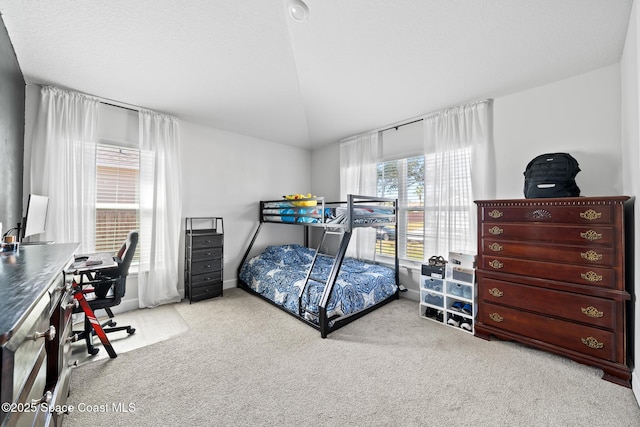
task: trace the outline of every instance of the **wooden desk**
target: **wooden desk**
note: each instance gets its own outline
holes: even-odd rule
[[[78,244],[51,244],[20,247],[19,252],[0,254],[0,358],[2,362],[0,381],[0,399],[3,404],[9,403],[10,411],[0,410],[0,426],[12,426],[18,424],[46,426],[60,423],[63,415],[52,411],[43,410],[43,404],[51,408],[65,404],[68,394],[71,369],[69,361],[70,349],[71,316],[73,305],[70,278],[63,273],[72,263]]]

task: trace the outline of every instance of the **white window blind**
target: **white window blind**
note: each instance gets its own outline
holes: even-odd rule
[[[139,230],[139,181],[140,159],[139,150],[130,148],[98,144],[96,151],[96,252],[116,252],[125,240],[130,230]]]
[[[443,252],[442,248],[458,250],[469,246],[471,219],[469,207],[473,202],[471,194],[471,148],[464,148],[452,151],[445,157],[432,154],[384,162],[377,164],[377,196],[398,198],[398,221],[397,229],[388,227],[378,229],[378,237],[376,241],[376,253],[385,256],[394,256],[394,246],[393,233],[398,232],[398,254],[401,259],[423,262],[433,255],[448,256],[448,251]],[[425,169],[431,177],[425,182]]]
[[[398,234],[398,253],[400,258],[422,262],[424,258],[424,168],[425,164],[423,155],[409,158],[378,163],[377,168],[377,195],[381,197],[398,198],[398,213],[399,221],[396,228],[385,227],[378,230],[378,238],[376,242],[376,254],[394,256],[395,242],[392,237],[394,232]]]

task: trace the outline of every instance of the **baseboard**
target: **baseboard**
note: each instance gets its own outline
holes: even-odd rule
[[[133,297],[129,299],[125,297],[118,306],[113,307],[112,310],[115,314],[135,310],[139,308],[139,301],[137,297]],[[234,279],[223,281],[223,289],[228,289],[237,287],[237,281],[238,280]],[[183,296],[184,294],[184,288],[178,290],[179,294]]]
[[[136,299],[125,300],[123,299],[119,305],[112,308],[112,310],[114,314],[121,313],[138,309],[139,307],[139,303],[138,298],[134,298]]]

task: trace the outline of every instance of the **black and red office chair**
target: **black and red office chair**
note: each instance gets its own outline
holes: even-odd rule
[[[82,281],[82,289],[93,289],[94,296],[88,296],[86,300],[93,311],[104,309],[110,319],[102,325],[104,333],[111,333],[119,331],[125,331],[129,334],[135,333],[135,329],[129,325],[125,326],[116,326],[111,308],[120,304],[126,292],[126,281],[131,263],[138,243],[138,231],[131,231],[120,249],[114,257],[117,266],[113,268],[98,270],[89,275],[85,274]],[[95,356],[100,350],[93,345],[93,338],[95,332],[86,315],[84,322],[84,330],[75,333],[75,341],[85,339],[88,353]],[[80,314],[83,310],[78,307],[73,311]]]

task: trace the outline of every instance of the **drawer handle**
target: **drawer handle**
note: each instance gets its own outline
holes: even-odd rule
[[[604,316],[603,312],[599,310],[592,306],[591,306],[584,308],[583,306],[581,309],[582,313],[589,317],[596,318],[600,318]]]
[[[495,242],[488,246],[489,248],[490,249],[495,252],[499,252],[503,250],[504,249],[503,246]]]
[[[602,234],[597,232],[593,230],[590,230],[586,232],[581,232],[580,235],[582,238],[591,241],[593,241],[602,239]]]
[[[502,217],[504,213],[496,209],[493,209],[495,210],[489,212],[488,215],[492,218],[496,219]]]
[[[50,325],[47,331],[41,332],[35,332],[32,337],[34,341],[35,341],[41,338],[45,338],[48,340],[46,341],[51,341],[55,338],[56,334],[56,328],[52,325]]]
[[[593,250],[589,250],[588,252],[584,253],[581,252],[581,257],[586,260],[594,262],[599,261],[603,258],[603,255],[598,253]]]
[[[599,219],[602,217],[602,213],[596,211],[592,209],[588,209],[587,211],[583,212],[580,213],[580,217],[583,219],[590,220],[594,220]]]
[[[604,344],[600,342],[595,338],[590,336],[590,337],[585,338],[581,338],[582,343],[589,347],[593,349],[602,349],[604,346]]]
[[[489,315],[490,319],[498,323],[503,322],[504,318],[497,313],[492,313],[490,314]]]
[[[590,271],[586,273],[581,273],[581,277],[585,280],[589,281],[590,282],[600,282],[603,280],[603,276],[596,273],[592,271]]]
[[[495,269],[500,269],[505,265],[497,260],[494,260],[490,262],[489,265],[490,266]]]
[[[496,226],[494,226],[488,230],[490,234],[495,235],[499,235],[503,233],[504,231],[504,230]]]
[[[488,290],[488,291],[492,296],[497,297],[501,297],[504,295],[502,291],[497,288],[494,287],[494,288]]]

